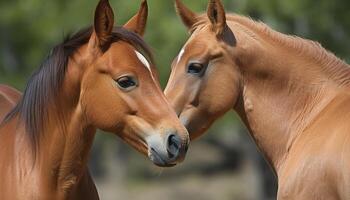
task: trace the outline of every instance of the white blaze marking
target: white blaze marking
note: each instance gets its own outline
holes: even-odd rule
[[[151,71],[151,66],[147,59],[142,55],[144,54],[139,53],[141,52],[135,51],[136,54],[138,58],[144,65],[149,71],[152,79],[153,79],[154,82],[156,82],[154,77],[153,76],[152,69]]]
[[[185,52],[185,47],[183,47],[180,52],[178,56],[177,63],[177,65],[180,61]]]
[[[140,52],[136,51],[135,52],[138,58],[147,68],[151,73],[151,67],[149,62],[148,61]]]

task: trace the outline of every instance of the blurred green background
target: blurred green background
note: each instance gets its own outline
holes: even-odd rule
[[[200,140],[193,142],[185,163],[171,169],[160,169],[155,167],[145,158],[124,144],[117,138],[101,132],[96,139],[90,164],[102,199],[158,199],[171,200],[175,199],[206,200],[218,199],[223,200],[250,200],[275,199],[276,187],[275,179],[268,167],[235,114],[230,113],[223,119],[216,123],[212,129]],[[64,36],[81,28],[91,25],[97,0],[53,0],[49,1],[39,0],[0,0],[0,83],[11,85],[22,90],[32,71],[37,68],[52,47],[62,41]],[[318,41],[325,47],[333,52],[342,59],[350,62],[350,0],[223,0],[227,11],[249,16],[257,20],[261,20],[280,32],[297,35]],[[175,13],[172,0],[149,0],[150,13],[145,40],[153,49],[161,78],[161,83],[164,87],[170,71],[170,64],[181,48],[188,36],[187,32]],[[137,12],[140,1],[136,0],[110,0],[115,12],[117,24],[121,25]],[[199,12],[204,12],[207,4],[207,0],[182,0],[192,9]]]

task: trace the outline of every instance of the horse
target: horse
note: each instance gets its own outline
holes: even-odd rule
[[[75,199],[93,200],[99,199],[97,191],[87,166],[88,159],[96,130],[100,129],[107,132],[114,133],[141,153],[147,156],[156,165],[164,167],[173,166],[183,161],[189,142],[188,132],[178,119],[170,104],[166,100],[158,82],[158,76],[149,48],[143,40],[142,36],[145,30],[148,12],[147,2],[143,1],[137,14],[121,27],[114,26],[114,14],[108,0],[100,0],[96,8],[93,26],[82,30],[68,38],[62,43],[53,48],[41,66],[31,77],[27,84],[23,95],[10,89],[0,89],[0,105],[2,116],[10,107],[14,108],[7,114],[0,127],[0,199],[46,199],[58,199],[62,200]]]
[[[234,14],[226,14],[223,4],[220,0],[210,0],[206,14],[197,14],[184,5],[180,0],[176,0],[175,5],[178,14],[191,35],[172,64],[172,71],[164,93],[189,132],[191,140],[200,137],[217,119],[230,110],[235,111],[248,129],[249,133],[277,176],[278,184],[277,200],[297,199],[325,199],[329,200],[350,199],[350,69],[348,65],[316,42],[277,32],[261,22],[257,22],[247,17]]]

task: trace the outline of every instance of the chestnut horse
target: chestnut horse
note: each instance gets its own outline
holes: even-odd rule
[[[172,65],[172,72],[165,93],[183,123],[187,128],[193,140],[205,132],[213,122],[231,109],[235,110],[249,130],[250,134],[259,148],[271,165],[278,178],[278,199],[295,199],[299,200],[322,199],[350,199],[350,69],[348,65],[321,47],[318,43],[292,36],[288,36],[272,30],[264,24],[256,22],[248,18],[232,14],[226,15],[221,0],[210,0],[206,15],[199,15],[186,8],[183,3],[177,0],[176,5],[179,16],[190,31],[191,36]]]
[[[87,166],[87,161],[96,130],[100,129],[114,133],[142,153],[149,156],[153,163],[160,166],[172,166],[184,159],[189,139],[187,131],[177,118],[176,114],[168,103],[158,83],[157,73],[152,61],[150,53],[146,45],[139,35],[144,33],[148,10],[146,1],[143,2],[139,11],[124,27],[114,27],[114,16],[108,0],[101,0],[96,8],[94,24],[93,28],[82,30],[54,48],[39,70],[32,76],[28,83],[22,98],[18,102],[20,94],[6,87],[0,87],[0,106],[2,115],[18,101],[14,108],[5,118],[0,127],[0,199],[8,200],[39,199],[47,200],[60,199],[99,199],[98,195]]]

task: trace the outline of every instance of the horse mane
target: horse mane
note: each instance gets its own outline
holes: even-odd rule
[[[93,32],[92,26],[79,31],[71,36],[69,34],[60,45],[59,44],[52,49],[37,71],[32,74],[26,86],[25,90],[21,99],[15,107],[8,113],[3,122],[7,122],[18,115],[24,123],[25,128],[34,147],[37,147],[39,137],[44,127],[45,122],[48,118],[48,109],[50,105],[55,105],[64,80],[69,59],[76,51],[80,47],[88,42]],[[121,27],[115,27],[112,34],[111,43],[122,41],[129,43],[142,53],[153,63],[153,58],[150,49],[143,39],[136,34]]]
[[[293,51],[302,56],[309,59],[323,70],[328,76],[339,84],[348,86],[350,83],[350,66],[340,59],[331,52],[327,50],[318,42],[307,39],[302,38],[294,35],[287,35],[274,30],[264,23],[260,21],[256,21],[250,18],[235,14],[227,14],[227,21],[235,22],[245,27],[251,31],[252,36],[256,35],[261,36],[270,40],[270,41],[287,48],[292,51]],[[206,15],[204,14],[199,17],[199,21],[194,25],[194,29],[199,26],[209,22]]]

